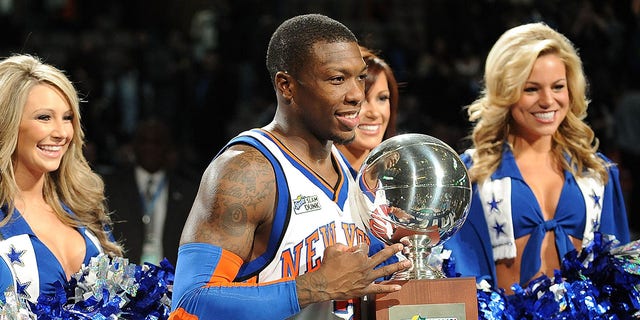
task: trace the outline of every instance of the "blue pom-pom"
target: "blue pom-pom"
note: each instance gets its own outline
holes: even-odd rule
[[[41,320],[112,319],[152,320],[159,319],[163,320],[169,318],[172,291],[175,269],[165,257],[158,266],[146,262],[143,266],[128,263],[128,260],[121,258],[112,258],[102,255],[92,259],[90,265],[85,267],[68,282],[64,284],[58,282],[54,284],[56,294],[39,296],[36,304],[18,300],[19,306],[26,305],[27,309],[20,307],[4,305],[0,307],[0,315],[15,310]]]
[[[608,319],[637,319],[640,312],[640,242],[631,243],[620,247],[614,237],[595,232],[593,241],[579,252],[575,250],[566,254],[562,261],[560,270],[555,271],[552,279],[544,275],[534,279],[524,288],[515,283],[512,287],[513,295],[505,296],[503,290],[490,289],[485,288],[477,291],[479,319],[543,319],[547,320],[564,319]]]

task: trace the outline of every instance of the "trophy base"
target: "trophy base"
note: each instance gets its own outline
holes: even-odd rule
[[[402,289],[395,293],[370,295],[362,299],[361,314],[361,319],[393,320],[408,319],[418,316],[424,319],[471,320],[478,319],[477,295],[475,277],[464,277],[460,278],[430,279],[402,280],[392,280],[388,282],[402,284]]]

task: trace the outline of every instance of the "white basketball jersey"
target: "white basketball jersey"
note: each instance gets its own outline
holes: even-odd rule
[[[365,227],[356,212],[352,213],[348,199],[350,193],[356,192],[357,188],[344,159],[334,146],[332,152],[332,159],[339,171],[339,178],[336,186],[330,186],[311,170],[272,135],[264,130],[253,130],[242,133],[228,144],[246,143],[253,146],[262,152],[272,163],[276,177],[277,203],[271,235],[266,252],[258,258],[243,265],[236,279],[241,281],[257,276],[257,282],[266,282],[299,275],[319,269],[326,246],[339,243],[350,246],[369,241]]]

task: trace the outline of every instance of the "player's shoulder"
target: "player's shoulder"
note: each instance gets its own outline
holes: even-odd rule
[[[261,151],[251,145],[243,144],[235,144],[228,148],[214,159],[211,165],[218,166],[227,166],[244,168],[249,170],[252,168],[261,168],[265,166],[271,166],[269,161]]]
[[[232,182],[235,184],[240,183],[254,183],[260,180],[262,181],[274,179],[273,166],[261,151],[252,146],[244,144],[237,144],[231,146],[218,155],[209,165],[205,171],[203,179],[207,180],[207,177]]]

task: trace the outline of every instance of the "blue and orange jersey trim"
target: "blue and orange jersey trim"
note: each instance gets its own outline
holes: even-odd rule
[[[348,185],[346,182],[348,172],[343,167],[339,165],[338,160],[332,152],[331,160],[335,168],[339,168],[338,173],[338,179],[336,185],[332,186],[316,173],[272,134],[262,129],[256,129],[256,131],[275,143],[294,167],[295,167],[311,181],[315,183],[326,195],[342,208],[344,208],[348,193]]]

